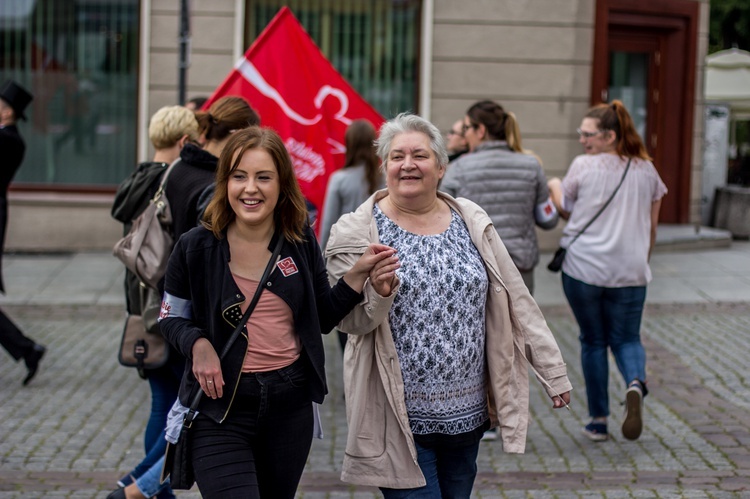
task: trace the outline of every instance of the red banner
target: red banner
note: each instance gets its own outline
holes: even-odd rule
[[[207,109],[214,100],[224,96],[235,95],[244,97],[260,115],[262,125],[276,130],[284,141],[294,163],[295,171],[303,193],[318,209],[320,219],[328,180],[331,173],[342,167],[345,159],[345,129],[355,119],[367,119],[378,129],[385,119],[353,89],[326,58],[289,9],[284,6],[260,35],[203,107]]]

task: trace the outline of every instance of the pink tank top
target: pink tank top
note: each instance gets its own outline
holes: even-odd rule
[[[242,369],[243,373],[271,371],[285,367],[291,364],[299,358],[301,350],[301,344],[299,338],[294,329],[293,318],[293,313],[284,300],[269,291],[264,291],[248,321],[247,327],[248,337],[248,350],[245,356]],[[258,286],[259,282],[233,274],[234,279],[241,291],[246,297],[246,301],[240,306],[244,313]]]

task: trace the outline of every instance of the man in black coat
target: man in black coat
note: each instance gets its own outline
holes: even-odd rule
[[[23,112],[33,98],[23,87],[11,80],[7,80],[0,88],[0,292],[5,293],[2,277],[2,271],[1,260],[7,223],[7,195],[8,187],[16,172],[20,166],[25,152],[25,144],[16,126],[17,119],[26,119]],[[16,361],[24,359],[28,372],[22,383],[26,386],[36,374],[41,359],[47,349],[24,335],[19,328],[0,310],[0,343]]]

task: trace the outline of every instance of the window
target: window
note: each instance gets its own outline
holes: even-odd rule
[[[136,159],[137,71],[138,51],[138,0],[16,0],[0,2],[0,81],[11,77],[29,90],[35,97],[26,112],[29,121],[18,122],[27,147],[25,159],[15,179],[16,185],[39,188],[94,189],[116,185],[133,170]]]
[[[259,35],[282,6],[287,5],[334,66],[357,91],[387,119],[401,112],[408,111],[417,112],[421,0],[361,0],[341,1],[319,0],[247,0],[247,47]]]

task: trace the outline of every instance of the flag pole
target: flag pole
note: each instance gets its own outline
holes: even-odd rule
[[[180,105],[184,105],[186,101],[187,70],[190,64],[189,57],[190,32],[189,11],[188,0],[181,0],[180,22],[179,43],[179,65],[178,70],[179,80],[178,101]]]

